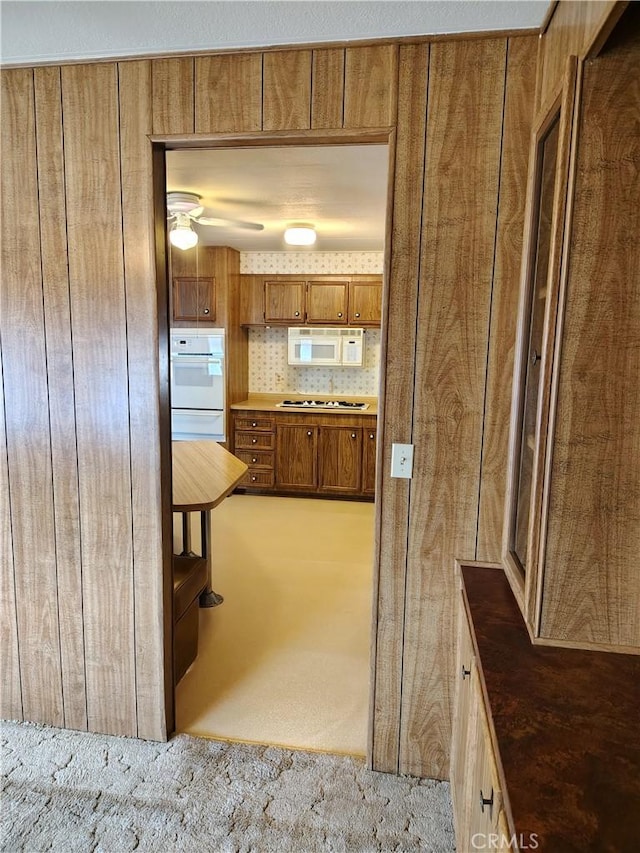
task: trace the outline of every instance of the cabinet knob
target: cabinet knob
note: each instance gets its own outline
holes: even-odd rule
[[[308,432],[307,430],[307,436],[311,437],[313,433],[312,432],[310,429]]]
[[[252,440],[252,444],[256,444],[257,442],[257,438],[253,438]]]
[[[360,318],[360,316],[361,316],[359,312],[358,312],[356,313],[355,314],[355,318]]]
[[[251,460],[253,464],[257,463],[257,458],[253,456]]]
[[[356,433],[352,433],[351,436],[352,439],[355,439],[356,437]]]
[[[257,477],[258,476],[254,475],[253,474],[251,478],[252,482],[256,482],[257,481]]]
[[[471,674],[471,670],[466,668],[464,664],[462,664],[462,679],[465,680]]]
[[[253,421],[255,422],[252,422],[252,427],[254,427],[254,429],[257,425],[257,422]]]
[[[210,313],[210,309],[208,308],[204,308],[203,311],[204,314],[207,315]]]
[[[494,799],[494,793],[492,787],[489,798],[484,797],[482,789],[480,791],[480,807],[483,814],[485,813],[485,808],[487,808],[491,816]]]
[[[541,355],[537,353],[538,352],[534,349],[531,356],[531,362],[532,366],[535,366],[537,362],[541,360]]]
[[[375,434],[374,433],[370,433],[369,436],[369,437],[372,441],[375,437]]]
[[[297,317],[301,316],[299,311],[295,311],[297,312],[294,312],[294,316]]]
[[[339,317],[337,318],[342,318],[343,316],[343,312],[338,312],[337,316]]]

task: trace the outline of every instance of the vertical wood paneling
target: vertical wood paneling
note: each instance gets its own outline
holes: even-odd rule
[[[78,483],[76,459],[75,398],[72,353],[67,252],[60,72],[59,67],[39,68],[34,70],[38,160],[39,203],[49,399],[54,497],[58,595],[60,615],[60,636],[64,697],[65,725],[81,731],[87,727],[82,609],[82,583]]]
[[[4,393],[0,402],[0,541],[2,545],[2,565],[0,573],[0,671],[2,675],[2,690],[0,690],[0,719],[22,720],[23,716],[20,677],[16,609],[13,549],[7,456],[4,402]],[[2,378],[2,350],[0,346],[0,381]]]
[[[448,778],[452,707],[456,584],[453,559],[474,555],[477,514],[486,359],[497,204],[506,52],[506,43],[503,39],[433,44],[430,57],[426,171],[416,357],[416,384],[414,404],[414,469],[411,483],[399,771],[438,778]]]
[[[251,132],[260,130],[262,119],[262,56],[258,53],[245,53],[247,54],[200,57],[195,58],[195,129],[197,133]]]
[[[542,603],[541,636],[576,642],[640,647],[637,555],[640,548],[640,249],[638,238],[640,231],[640,69],[638,58],[640,35],[636,26],[635,37],[621,31],[617,46],[585,66],[576,166],[576,180],[555,420]]]
[[[318,49],[313,51],[312,76],[311,127],[315,129],[326,129],[341,128],[343,123],[345,57],[345,51],[342,47],[333,49]]]
[[[163,584],[162,528],[160,470],[160,441],[158,411],[159,392],[157,359],[149,356],[158,352],[158,327],[156,285],[154,271],[155,258],[153,208],[149,202],[153,195],[152,161],[147,137],[152,128],[152,98],[150,61],[124,62],[118,65],[123,234],[129,388],[134,578],[136,689],[139,737],[161,740],[167,736],[164,706],[163,628],[161,619]]]
[[[538,37],[510,38],[508,46],[507,79],[505,97],[497,234],[492,294],[484,419],[484,426],[476,560],[500,562],[506,481],[512,377],[522,244],[529,147],[535,95],[535,77]]]
[[[152,72],[153,126],[153,134],[190,134],[194,132],[195,123],[194,112],[194,58],[171,58],[169,59],[155,59],[151,62]]]
[[[311,70],[312,50],[291,50],[265,53],[263,57],[263,130],[268,131],[306,129],[310,128],[311,102]]]
[[[396,123],[398,66],[398,45],[387,45],[347,48],[345,59],[344,124],[344,128],[381,127],[392,126]]]
[[[397,773],[401,695],[405,579],[407,552],[407,525],[409,501],[409,480],[389,479],[391,441],[411,443],[417,299],[419,271],[429,50],[428,45],[408,45],[400,48],[400,72],[398,90],[398,128],[395,152],[395,182],[393,188],[394,205],[390,236],[390,281],[386,334],[381,359],[386,366],[384,376],[384,412],[393,413],[391,418],[381,418],[378,430],[378,440],[382,446],[382,480],[378,493],[381,516],[379,524],[379,554],[374,593],[374,641],[376,652],[372,655],[373,683],[371,694],[370,754],[372,767],[377,770]]]
[[[88,724],[91,731],[136,735],[135,648],[132,547],[132,502],[125,297],[123,275],[123,244],[120,175],[117,75],[116,64],[64,66],[62,74],[69,264],[75,380],[82,549]]]
[[[2,72],[2,212],[0,313],[4,384],[7,450],[15,576],[15,588],[24,718],[64,726],[58,614],[58,602],[49,409],[40,250],[33,71],[13,70]]]
[[[541,48],[542,65],[540,79],[541,90],[538,94],[538,107],[544,104],[554,95],[562,80],[566,66],[567,57],[571,55],[583,56],[586,49],[616,4],[615,0],[589,0],[589,2],[576,2],[576,0],[564,0],[558,4],[547,30],[542,37]]]

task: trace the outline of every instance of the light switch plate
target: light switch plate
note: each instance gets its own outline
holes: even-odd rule
[[[412,478],[414,444],[402,444],[392,443],[391,466],[391,476],[398,478]]]

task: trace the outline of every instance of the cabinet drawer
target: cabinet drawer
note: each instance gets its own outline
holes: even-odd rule
[[[272,432],[274,429],[274,423],[272,418],[264,417],[244,417],[237,417],[235,421],[235,426],[236,430],[247,430],[268,431]]]
[[[237,452],[236,456],[251,468],[267,468],[273,470],[273,461],[274,457],[272,451],[253,451],[244,450]]]
[[[270,487],[274,485],[274,474],[273,470],[265,470],[250,468],[239,483],[240,486],[255,486]]]
[[[242,432],[236,431],[235,438],[235,445],[236,449],[253,450],[251,449],[261,450],[272,450],[274,447],[274,441],[275,437],[273,433],[263,432]]]

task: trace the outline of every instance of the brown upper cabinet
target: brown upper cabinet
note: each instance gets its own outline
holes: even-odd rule
[[[293,325],[304,322],[305,314],[305,304],[306,284],[304,280],[279,281],[265,280],[264,285],[264,322],[269,323],[284,323]]]
[[[382,276],[329,276],[321,278],[281,275],[275,276],[241,275],[241,321],[243,325],[322,325],[381,326]]]
[[[181,277],[173,277],[172,288],[172,300],[173,320],[177,322],[215,322],[215,279],[211,277]]]

